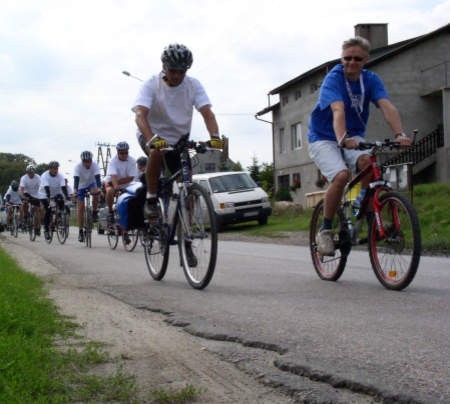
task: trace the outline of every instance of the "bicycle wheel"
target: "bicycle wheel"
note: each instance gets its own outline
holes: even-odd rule
[[[106,229],[109,247],[113,250],[117,248],[120,233],[119,230],[117,223],[111,223],[113,224],[108,224],[107,231]]]
[[[167,224],[162,223],[162,218],[156,223],[146,223],[145,227],[142,231],[142,241],[147,268],[151,276],[155,280],[162,280],[167,270],[169,255],[169,250],[170,246],[169,239],[169,229]],[[163,213],[160,211],[160,218],[164,217]],[[161,210],[162,203],[160,202],[158,206]]]
[[[417,271],[421,253],[421,240],[420,227],[417,215],[413,206],[409,200],[404,196],[396,192],[390,192],[383,194],[380,198],[381,205],[380,210],[381,221],[385,235],[383,238],[378,231],[377,222],[373,220],[371,226],[369,236],[369,253],[372,266],[376,276],[382,285],[388,289],[395,290],[401,290],[407,287],[413,279]]]
[[[61,211],[63,212],[58,213],[56,217],[56,231],[58,240],[60,244],[64,244],[68,236],[67,225],[67,219],[66,217],[67,215],[65,211]]]
[[[130,230],[122,232],[122,242],[124,247],[127,252],[132,252],[135,248],[137,244],[138,240],[138,230],[136,229],[130,229]]]
[[[17,238],[18,236],[18,212],[16,208],[15,208],[13,212],[12,219],[12,226],[11,233],[13,237]]]
[[[90,208],[86,208],[84,217],[85,225],[84,231],[85,243],[86,247],[91,248],[92,246],[92,232],[93,224],[92,211]]]
[[[36,236],[37,222],[37,218],[35,215],[34,211],[31,211],[28,215],[27,221],[28,231],[30,241],[35,241]]]
[[[348,255],[351,249],[351,240],[345,225],[344,215],[341,209],[339,209],[333,220],[332,228],[333,230],[335,246],[335,256],[322,256],[317,250],[317,244],[316,239],[323,221],[323,214],[324,202],[322,199],[314,209],[310,224],[309,245],[314,268],[320,279],[330,281],[337,281],[343,273],[346,265]]]
[[[208,285],[212,278],[215,268],[217,256],[217,229],[214,210],[210,197],[204,189],[198,184],[191,184],[185,199],[185,212],[179,209],[178,238],[178,244],[180,255],[181,264],[186,278],[191,286],[196,289],[203,289]]]

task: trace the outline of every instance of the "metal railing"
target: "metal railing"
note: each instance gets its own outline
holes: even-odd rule
[[[439,125],[439,127],[418,141],[411,147],[404,151],[394,156],[386,156],[386,160],[381,164],[384,166],[389,166],[403,164],[410,164],[414,165],[435,154],[437,149],[444,146],[444,136],[443,127]]]

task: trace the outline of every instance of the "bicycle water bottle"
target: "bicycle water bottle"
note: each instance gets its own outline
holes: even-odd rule
[[[359,213],[361,206],[361,204],[366,194],[366,189],[364,188],[362,188],[359,194],[353,202],[352,204],[353,208],[353,212],[354,216],[357,216]]]

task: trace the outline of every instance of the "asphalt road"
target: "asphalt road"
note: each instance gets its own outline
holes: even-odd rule
[[[166,277],[160,282],[153,281],[146,271],[143,250],[139,245],[133,253],[126,253],[120,243],[116,251],[108,249],[106,236],[95,236],[92,250],[79,244],[72,233],[66,245],[59,245],[56,239],[50,247],[41,239],[32,244],[23,236],[17,240],[39,254],[83,285],[96,288],[138,308],[161,312],[167,315],[167,321],[205,339],[205,346],[266,383],[280,387],[289,392],[303,392],[302,397],[315,402],[343,400],[340,392],[357,393],[358,401],[365,397],[368,401],[381,399],[398,402],[450,403],[450,259],[443,257],[422,257],[418,273],[409,288],[401,292],[388,291],[379,284],[371,269],[367,252],[352,251],[345,273],[336,283],[321,281],[315,273],[306,247],[227,241],[220,241],[216,273],[207,289],[200,292],[189,287],[178,264],[175,246],[172,252]]]

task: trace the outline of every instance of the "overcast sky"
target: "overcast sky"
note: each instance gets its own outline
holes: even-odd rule
[[[328,60],[339,57],[341,42],[354,35],[354,25],[361,23],[388,23],[389,44],[430,32],[450,22],[450,0],[410,0],[336,1],[324,0],[315,2],[250,0],[181,0],[33,1],[16,0],[1,3],[0,12],[0,152],[24,153],[40,163],[56,159],[60,161],[63,173],[70,173],[82,150],[89,149],[97,155],[97,141],[115,143],[123,139],[131,144],[131,154],[137,157],[142,154],[136,141],[134,117],[130,109],[141,82],[121,74],[123,70],[145,79],[161,70],[160,55],[163,47],[172,42],[185,43],[194,53],[194,64],[188,73],[202,82],[213,104],[221,132],[230,138],[230,157],[247,167],[255,155],[260,163],[272,161],[271,129],[269,124],[255,120],[254,114],[268,105],[267,92],[292,78]],[[207,133],[199,114],[195,112],[192,134],[195,139],[207,139]],[[274,96],[271,103],[279,101]]]

